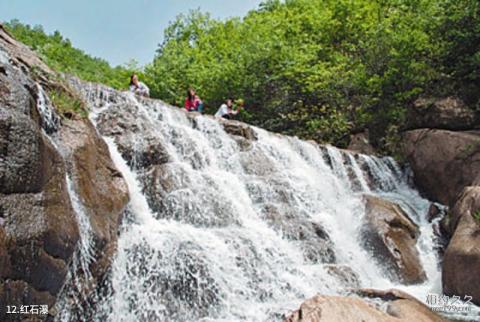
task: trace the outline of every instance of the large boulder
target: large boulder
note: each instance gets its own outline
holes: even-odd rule
[[[444,292],[448,295],[473,296],[473,302],[480,306],[480,277],[477,273],[480,269],[480,218],[478,218],[480,214],[480,186],[466,187],[452,210],[449,225],[449,229],[454,232],[445,254],[442,266],[443,271],[442,276],[442,280]]]
[[[411,114],[409,123],[411,128],[421,127],[438,128],[442,129],[418,129],[404,133],[404,145],[406,158],[413,170],[416,184],[428,198],[435,200],[452,208],[442,220],[440,226],[442,233],[452,237],[446,249],[442,266],[442,282],[445,293],[449,295],[472,296],[475,303],[480,304],[480,280],[477,275],[472,273],[480,268],[479,223],[473,216],[480,208],[480,131],[476,130],[464,131],[450,131],[478,128],[479,123],[473,112],[456,99],[444,99],[446,100],[417,102],[415,115]]]
[[[415,183],[427,197],[446,205],[452,206],[456,203],[456,198],[462,191],[465,186],[477,185],[480,184],[480,131],[457,132],[442,130],[420,129],[419,130],[409,131],[404,134],[404,150],[406,158],[411,166],[415,176]]]
[[[284,322],[323,322],[338,321],[361,322],[408,322],[412,321],[421,322],[445,322],[445,320],[433,312],[427,307],[412,297],[402,292],[394,290],[385,292],[381,291],[371,291],[365,296],[378,298],[382,300],[387,309],[383,309],[376,305],[359,297],[347,296],[328,296],[318,295],[304,302],[297,311],[293,312]]]
[[[1,219],[0,232],[2,241],[0,245],[0,262],[4,263],[0,284],[0,306],[12,305],[39,304],[52,305],[64,283],[72,256],[79,238],[78,226],[67,189],[65,165],[61,156],[42,130],[36,100],[39,94],[36,85],[24,70],[26,64],[15,56],[15,52],[6,50],[6,46],[1,35],[0,40],[0,51],[9,56],[9,63],[1,63],[0,86],[2,93],[0,97],[0,215]],[[0,309],[0,320],[6,320],[5,311]],[[26,303],[26,299],[34,301]]]
[[[411,129],[430,128],[435,129],[458,130],[469,130],[474,128],[478,119],[473,110],[467,107],[461,99],[454,97],[448,97],[444,98],[421,98],[415,101],[412,107],[408,109],[407,116],[406,128]]]
[[[421,265],[419,255],[416,247],[417,239],[420,233],[418,227],[401,208],[398,204],[374,196],[366,195],[365,197],[366,203],[365,224],[362,230],[362,239],[366,245],[367,250],[371,251],[372,257],[379,261],[389,272],[394,272],[393,278],[397,278],[402,282],[406,284],[422,283],[425,279],[426,275]]]

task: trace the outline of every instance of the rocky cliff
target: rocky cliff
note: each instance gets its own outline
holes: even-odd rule
[[[479,115],[456,98],[446,98],[442,99],[423,99],[418,101],[409,113],[409,130],[404,133],[404,143],[406,159],[412,167],[415,177],[415,183],[429,198],[449,206],[450,210],[444,220],[442,226],[446,235],[451,237],[443,261],[443,270],[442,279],[444,291],[447,295],[472,296],[475,303],[480,304],[480,277],[477,273],[480,269],[480,126]]]
[[[93,246],[92,276],[90,282],[93,290],[107,271],[115,246],[118,228],[128,200],[127,187],[120,173],[115,169],[106,146],[88,119],[74,113],[59,114],[47,94],[49,90],[65,91],[66,98],[73,95],[59,77],[25,46],[14,40],[0,25],[0,308],[0,321],[25,320],[25,315],[5,313],[6,305],[20,309],[21,305],[48,305],[49,315],[30,315],[31,320],[52,318],[57,297],[66,283],[73,257],[81,240],[80,234],[79,211],[72,202],[72,192],[78,195],[80,203],[85,206],[86,214],[92,228]]]

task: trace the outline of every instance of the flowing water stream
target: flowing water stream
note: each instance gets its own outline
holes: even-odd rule
[[[433,229],[425,218],[430,202],[422,198],[408,183],[408,177],[393,159],[351,154],[329,146],[323,147],[294,138],[276,135],[257,128],[253,129],[258,139],[252,142],[244,142],[227,134],[221,124],[212,118],[200,116],[190,117],[182,111],[153,100],[138,101],[132,94],[112,92],[100,86],[82,85],[81,90],[92,111],[90,117],[101,134],[109,133],[105,119],[123,121],[122,113],[131,114],[135,129],[105,137],[114,163],[127,181],[131,199],[118,242],[118,250],[113,262],[110,280],[110,291],[99,299],[94,310],[94,321],[277,321],[315,294],[345,294],[350,287],[399,288],[424,301],[428,293],[441,293],[440,273]],[[362,243],[361,234],[365,212],[364,194],[376,195],[399,204],[419,227],[421,233],[417,245],[421,263],[427,275],[426,282],[415,285],[404,285],[392,276]],[[153,141],[153,146],[161,146],[167,160],[158,164],[145,164],[142,153]],[[90,254],[88,248],[88,223],[83,222],[81,250],[77,255],[76,266],[88,262]],[[127,158],[118,145],[120,141],[129,143],[134,155]],[[81,204],[69,183],[72,201],[78,214],[82,212]],[[73,321],[68,314],[59,314],[58,322]]]

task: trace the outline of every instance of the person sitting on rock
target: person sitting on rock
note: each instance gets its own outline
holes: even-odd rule
[[[202,113],[204,105],[200,98],[197,96],[195,91],[193,88],[189,88],[187,92],[187,96],[185,102],[185,108],[188,112],[192,112],[194,111]]]
[[[241,112],[244,108],[244,100],[242,99],[237,99],[235,102],[234,107],[235,105],[235,110],[237,113],[237,114]]]
[[[231,119],[232,117],[238,113],[238,111],[237,110],[233,110],[233,100],[229,98],[229,99],[226,100],[224,104],[222,104],[218,110],[215,115],[215,117],[219,117],[227,119]]]
[[[139,81],[137,76],[136,74],[132,74],[130,78],[129,90],[134,93],[141,96],[149,97],[150,95],[149,89],[144,83]]]

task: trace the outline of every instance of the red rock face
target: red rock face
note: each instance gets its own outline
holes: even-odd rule
[[[0,27],[0,49],[9,56],[10,64],[4,64],[0,76],[0,82],[3,94],[0,99],[0,214],[2,221],[0,228],[0,261],[2,265],[0,287],[0,306],[26,304],[25,300],[35,300],[34,304],[44,304],[53,305],[56,296],[63,285],[79,235],[76,219],[70,201],[65,180],[66,170],[62,158],[41,130],[36,103],[37,87],[28,72],[29,63],[34,64],[38,60],[26,47],[14,41]],[[7,320],[4,310],[0,310],[0,320]]]
[[[404,139],[405,153],[407,160],[410,164],[415,175],[415,182],[419,189],[426,194],[428,198],[439,202],[446,205],[452,206],[456,203],[456,198],[462,191],[465,186],[476,185],[480,184],[480,131],[460,132],[456,132],[443,130],[425,129],[405,132]]]
[[[451,238],[444,256],[442,267],[442,281],[444,292],[448,295],[473,296],[473,302],[480,304],[480,276],[476,273],[480,268],[480,224],[472,215],[480,209],[480,135],[478,117],[457,100],[451,99],[440,100],[440,101],[423,103],[417,106],[417,120],[410,114],[410,125],[414,127],[431,127],[458,130],[471,129],[467,131],[454,131],[438,129],[420,129],[409,131],[404,134],[405,155],[415,175],[415,183],[427,197],[453,208],[442,221],[441,227]]]
[[[79,238],[78,223],[71,203],[66,180],[67,174],[71,177],[78,194],[85,207],[92,210],[88,215],[94,231],[96,261],[91,270],[95,279],[100,279],[107,269],[115,249],[115,245],[122,212],[128,201],[126,184],[110,159],[108,148],[87,119],[77,120],[65,120],[59,129],[60,139],[56,144],[63,145],[62,156],[42,129],[42,120],[37,108],[38,88],[35,80],[49,87],[53,72],[34,54],[27,47],[11,38],[0,25],[0,49],[8,58],[9,62],[0,64],[0,172],[0,308],[8,305],[45,304],[52,308],[65,281]],[[5,321],[13,316],[5,317],[5,309],[0,309],[0,320]],[[31,74],[33,66],[38,70],[34,81]]]
[[[422,266],[421,266],[418,252],[416,248],[417,238],[420,233],[418,227],[397,204],[372,196],[366,196],[366,221],[362,236],[365,243],[372,253],[372,257],[380,261],[394,272],[394,277],[406,284],[420,283],[424,281],[426,276]]]
[[[444,292],[449,295],[473,296],[473,302],[480,306],[480,279],[477,274],[480,270],[480,221],[474,217],[474,214],[480,210],[480,186],[474,187],[467,187],[462,194],[452,210],[452,217],[450,223],[450,229],[454,232],[444,257],[442,267],[443,271],[442,278]]]
[[[90,121],[84,120],[65,120],[59,131],[62,147],[66,153],[64,156],[66,160],[72,177],[76,185],[77,192],[81,198],[89,217],[94,236],[94,243],[96,247],[97,259],[94,267],[92,267],[94,275],[101,277],[108,269],[116,244],[118,228],[121,222],[123,211],[129,199],[127,186],[123,178],[112,162],[106,143],[99,137]]]
[[[381,298],[386,302],[387,307],[386,312],[382,311],[363,299],[358,297],[336,296],[324,296],[318,295],[304,302],[297,311],[293,312],[284,322],[325,322],[338,321],[361,322],[408,322],[412,321],[421,322],[442,322],[446,321],[417,300],[400,291],[394,290],[386,291],[366,290],[361,292],[363,296]]]

